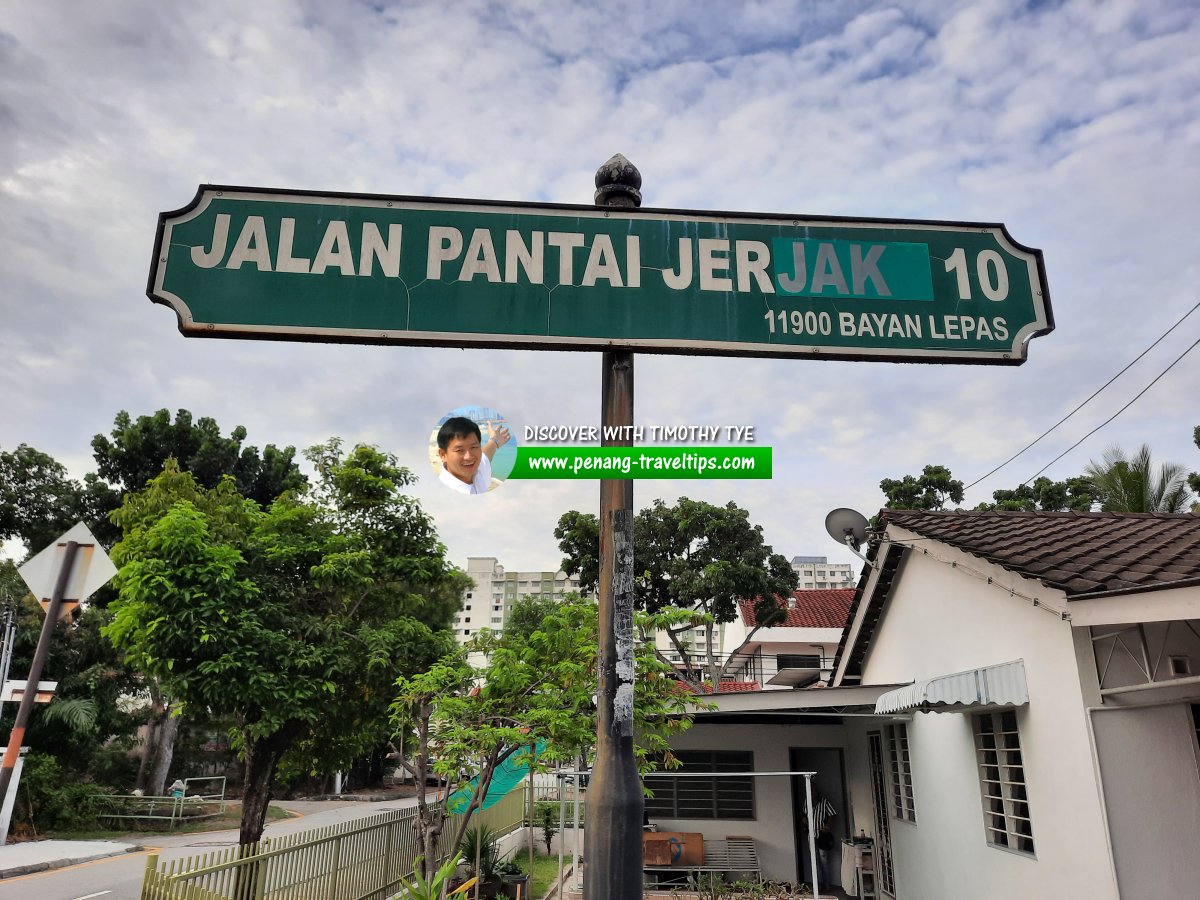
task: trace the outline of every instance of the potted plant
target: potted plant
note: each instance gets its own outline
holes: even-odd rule
[[[495,832],[485,824],[469,828],[464,835],[458,849],[473,875],[479,879],[479,897],[494,897],[499,893],[500,881],[495,867],[500,861]]]
[[[499,860],[496,865],[495,870],[501,882],[501,891],[505,897],[516,899],[524,900],[528,897],[530,879],[530,875],[522,870],[518,863],[510,859]]]

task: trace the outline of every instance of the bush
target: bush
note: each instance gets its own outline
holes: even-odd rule
[[[108,791],[96,784],[76,781],[66,775],[55,758],[48,755],[30,752],[26,756],[14,812],[14,825],[23,825],[34,835],[47,831],[78,831],[96,828],[101,799]]]

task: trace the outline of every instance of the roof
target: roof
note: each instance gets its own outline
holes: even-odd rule
[[[887,510],[881,513],[883,521],[936,540],[1063,591],[1070,598],[1106,592],[1131,593],[1200,583],[1200,516],[1189,514],[1158,514],[1094,512],[944,511]]]
[[[839,589],[796,590],[791,597],[795,602],[794,608],[787,608],[786,619],[768,627],[813,628],[843,628],[847,621],[855,593],[853,588]],[[742,618],[746,625],[752,628],[758,625],[754,610],[755,601],[741,600],[739,604]],[[787,607],[784,598],[777,597],[780,609]]]

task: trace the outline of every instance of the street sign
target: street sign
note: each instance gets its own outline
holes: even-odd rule
[[[78,523],[19,568],[19,573],[44,608],[48,605],[57,579],[68,542],[74,541],[79,545],[74,565],[63,596],[62,616],[67,616],[74,608],[115,575],[117,570],[97,540],[83,523]]]
[[[1016,243],[1000,224],[963,223],[497,203],[351,194],[324,194],[203,185],[187,208],[161,215],[147,291],[151,299],[174,308],[184,335],[418,345],[544,349],[618,349],[665,353],[1021,364],[1030,338],[1054,329],[1041,253]]]

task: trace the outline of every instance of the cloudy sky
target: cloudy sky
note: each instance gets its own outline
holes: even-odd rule
[[[158,212],[186,205],[201,184],[591,204],[595,168],[620,151],[641,169],[646,207],[1002,222],[1019,243],[1043,249],[1057,331],[1033,341],[1023,367],[637,356],[636,413],[638,424],[750,424],[776,457],[773,481],[637,481],[635,506],[681,495],[746,506],[777,551],[851,561],[823,532],[826,511],[846,505],[870,514],[883,503],[878,481],[942,463],[969,484],[1065,415],[1200,301],[1197,223],[1200,207],[1200,23],[1191,0],[1092,2],[659,2],[306,2],[9,0],[0,19],[0,448],[26,442],[62,460],[77,477],[92,469],[89,441],[123,408],[138,416],[165,407],[248,427],[250,443],[307,446],[333,435],[390,449],[422,476],[416,490],[456,561],[494,555],[511,570],[557,567],[553,527],[563,510],[597,508],[598,483],[511,481],[482,499],[454,495],[436,482],[425,459],[429,429],[447,410],[470,403],[496,407],[518,425],[598,422],[599,354],[187,340],[172,313],[144,296]],[[1124,414],[1045,472],[1056,479],[1077,474],[1110,445],[1150,444],[1158,457],[1200,469],[1191,429],[1199,423],[1200,350],[1184,359]],[[1100,397],[1026,455],[967,492],[968,507],[1028,478],[1129,400],[1200,337],[1198,311]]]

